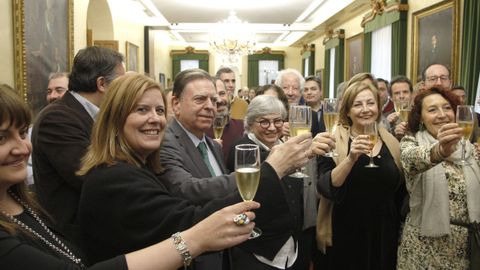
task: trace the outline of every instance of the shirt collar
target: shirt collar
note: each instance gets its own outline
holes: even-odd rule
[[[69,91],[73,96],[84,108],[87,112],[92,118],[95,121],[99,111],[99,108],[88,100],[79,94],[73,91]]]
[[[187,135],[191,140],[194,143],[195,147],[199,147],[197,146],[201,143],[199,142],[204,142],[206,143],[205,135],[203,135],[202,139],[200,139],[192,133],[185,128],[180,122],[180,121],[177,120],[177,121],[181,128],[185,131]]]

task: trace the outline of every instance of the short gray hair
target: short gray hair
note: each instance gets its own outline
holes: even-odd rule
[[[299,81],[299,87],[300,93],[303,93],[304,89],[305,79],[298,70],[290,68],[282,70],[278,73],[276,80],[275,79],[275,84],[279,86],[283,89],[283,85],[282,87],[283,81],[283,77],[286,75],[290,75],[290,74],[295,76],[298,77]]]
[[[276,113],[280,114],[282,119],[285,120],[287,116],[287,111],[284,105],[277,97],[264,95],[260,95],[255,97],[250,103],[247,108],[245,119],[245,128],[247,132],[258,117],[264,116],[270,114],[276,114]]]

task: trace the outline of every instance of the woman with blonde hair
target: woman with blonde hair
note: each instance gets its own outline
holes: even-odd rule
[[[378,130],[378,139],[373,146],[364,130],[366,126],[379,122],[381,115],[380,99],[379,94],[375,86],[367,82],[354,82],[345,91],[340,112],[340,123],[337,127],[335,133],[337,157],[331,158],[323,156],[319,158],[319,168],[320,176],[316,187],[322,195],[320,202],[317,226],[317,235],[319,247],[328,255],[329,269],[376,269],[380,270],[395,269],[396,261],[396,252],[400,222],[399,210],[405,191],[400,160],[400,154],[398,142],[387,130],[380,126]],[[365,167],[369,162],[371,151],[377,168],[369,168]]]

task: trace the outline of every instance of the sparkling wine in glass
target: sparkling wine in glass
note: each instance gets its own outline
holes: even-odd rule
[[[411,105],[409,101],[407,100],[401,100],[399,103],[399,108],[400,118],[402,122],[408,122],[408,116],[411,110]]]
[[[378,138],[378,127],[376,122],[371,122],[373,123],[366,124],[364,128],[364,134],[369,136],[369,140],[372,147],[370,151],[370,159],[369,164],[364,167],[371,168],[377,168],[378,166],[374,164],[373,157],[373,151],[374,147],[377,142]]]
[[[457,105],[456,120],[457,124],[463,129],[463,135],[461,141],[461,147],[462,145],[461,154],[461,159],[458,163],[461,165],[471,165],[465,158],[465,147],[466,143],[470,138],[472,134],[473,130],[473,122],[474,124],[473,116],[474,118],[473,110],[473,106],[465,105]]]
[[[213,123],[213,127],[214,135],[215,139],[221,139],[222,135],[223,135],[223,131],[226,124],[227,119],[227,115],[223,114],[217,114],[214,119]]]
[[[259,146],[254,144],[240,144],[235,147],[235,172],[237,187],[243,201],[252,201],[254,198],[257,191],[260,179],[260,157]],[[259,237],[263,232],[256,226],[251,233],[250,238],[251,239]]]
[[[323,114],[326,131],[332,134],[334,133],[338,124],[339,118],[339,103],[338,99],[334,98],[326,98],[324,99],[323,108]],[[325,156],[330,157],[338,156],[338,154],[334,152],[334,150],[331,151],[325,154]]]
[[[298,105],[291,105],[289,112],[289,120],[290,136],[292,137],[306,133],[311,131],[311,125],[312,121],[311,114],[312,114],[310,106]],[[309,176],[303,172],[305,169],[304,167],[297,169],[295,173],[288,175],[295,178],[302,178]]]

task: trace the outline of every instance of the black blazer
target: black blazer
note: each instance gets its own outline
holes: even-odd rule
[[[169,238],[173,233],[187,229],[217,210],[242,200],[237,191],[225,196],[221,196],[203,204],[193,204],[188,200],[175,196],[168,192],[163,182],[158,180],[150,170],[119,161],[113,166],[99,166],[93,169],[86,175],[87,179],[82,193],[80,205],[80,215],[85,249],[92,262],[96,262],[145,247]],[[261,208],[256,210],[256,225],[261,226],[277,216],[289,211],[277,174],[269,164],[263,163],[261,169],[260,183],[255,200],[261,203]]]
[[[79,229],[75,224],[77,220],[77,211],[83,179],[75,174],[79,167],[80,161],[89,145],[93,120],[84,108],[70,92],[66,92],[62,99],[46,106],[39,114],[34,125],[31,138],[33,147],[32,157],[35,186],[38,198],[43,207],[50,213],[59,227],[72,241],[77,242]]]
[[[288,204],[288,210],[272,219],[261,227],[263,233],[261,237],[247,241],[238,247],[244,250],[251,253],[260,254],[257,252],[262,251],[261,255],[272,260],[291,235],[296,239],[302,230],[303,218],[303,181],[296,178],[285,176],[280,182]],[[228,163],[226,168],[234,172],[235,146],[241,144],[255,144],[255,142],[249,139],[247,135],[243,135],[245,136],[238,140],[231,146]],[[270,152],[260,148],[260,152],[261,162],[265,161]],[[235,265],[239,258],[232,258],[234,269],[236,269]],[[242,256],[242,252],[232,252],[238,256]],[[271,193],[271,196],[280,196],[281,194]],[[264,264],[259,262],[261,266]]]

